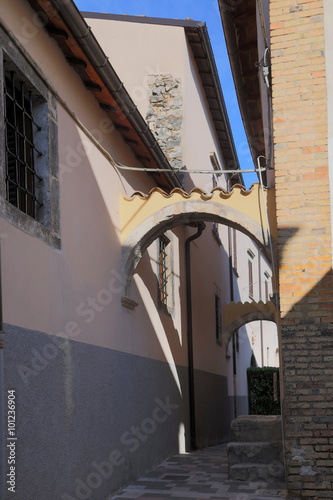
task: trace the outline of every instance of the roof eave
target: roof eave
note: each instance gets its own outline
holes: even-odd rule
[[[239,44],[243,31],[240,25],[246,23],[251,25],[251,32],[256,39],[257,30],[256,21],[256,4],[255,0],[246,0],[246,5],[237,3],[234,4],[232,0],[218,0],[227,48],[239,106],[253,161],[256,167],[258,156],[265,155],[263,136],[263,122],[260,101],[260,85],[258,73],[255,68],[251,68],[251,75],[244,64],[245,58],[258,62],[259,57],[258,52],[257,43],[244,45],[241,52]],[[244,82],[251,80],[251,85],[256,91],[250,95],[248,91],[248,85]],[[240,4],[245,14],[240,12]],[[257,103],[254,111],[253,102]]]
[[[45,29],[57,42],[70,64],[76,69],[84,84],[93,94],[102,108],[108,115],[135,155],[156,178],[156,183],[166,187],[180,187],[181,185],[176,175],[144,119],[137,108],[81,14],[72,0],[28,0],[32,8],[43,17]],[[170,169],[170,172],[160,173],[154,171],[159,168]],[[67,52],[72,53],[74,57],[69,57]]]
[[[197,23],[196,29],[201,41],[202,46],[212,84],[207,85],[202,74],[200,75],[212,117],[219,142],[221,153],[227,170],[233,169],[237,172],[240,168],[238,157],[232,133],[222,89],[214,56],[207,28],[206,23]],[[192,49],[190,33],[193,32],[193,28],[185,28],[185,32],[190,45]],[[238,175],[240,183],[244,184],[244,179],[240,171]],[[210,93],[213,88],[214,98]],[[193,49],[194,57],[196,59],[195,52]],[[198,60],[196,62],[199,70]]]

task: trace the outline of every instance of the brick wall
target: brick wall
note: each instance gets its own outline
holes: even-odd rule
[[[333,498],[333,316],[331,234],[330,221],[330,198],[328,172],[327,123],[324,38],[323,0],[270,0],[274,141],[274,157],[276,173],[276,192],[278,232],[282,351],[284,388],[284,415],[287,468],[287,479],[290,498]]]

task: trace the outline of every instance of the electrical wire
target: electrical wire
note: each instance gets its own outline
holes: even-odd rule
[[[194,173],[199,174],[224,174],[251,173],[258,172],[258,169],[248,169],[218,170],[213,170],[185,169],[181,168],[175,168],[177,169],[172,168],[171,173],[186,173],[190,174]],[[121,170],[139,171],[152,172],[170,172],[170,169],[159,169],[161,168],[154,169],[143,167],[128,166],[117,163],[117,167]],[[267,170],[266,168],[261,168],[260,171],[263,172]]]

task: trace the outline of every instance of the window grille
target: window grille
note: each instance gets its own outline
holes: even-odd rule
[[[34,134],[42,129],[35,123],[32,114],[32,93],[26,87],[25,83],[17,78],[12,70],[4,79],[5,111],[4,121],[5,119],[6,137],[5,149],[6,159],[6,190],[7,200],[13,205],[23,212],[36,219],[36,205],[42,206],[36,196],[36,183],[43,179],[37,175],[35,168],[35,154],[41,155],[34,143]]]
[[[168,271],[167,262],[167,253],[166,249],[168,242],[163,236],[159,240],[159,299],[162,304],[167,304],[167,296],[168,298],[167,287],[168,282],[167,275],[167,269]]]

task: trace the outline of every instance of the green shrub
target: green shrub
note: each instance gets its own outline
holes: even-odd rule
[[[257,367],[251,367],[247,369],[248,388],[249,400],[249,415],[278,415],[281,413],[280,400],[279,368],[271,367],[265,367],[261,368]],[[276,380],[275,385],[275,395],[274,392],[274,379]]]

